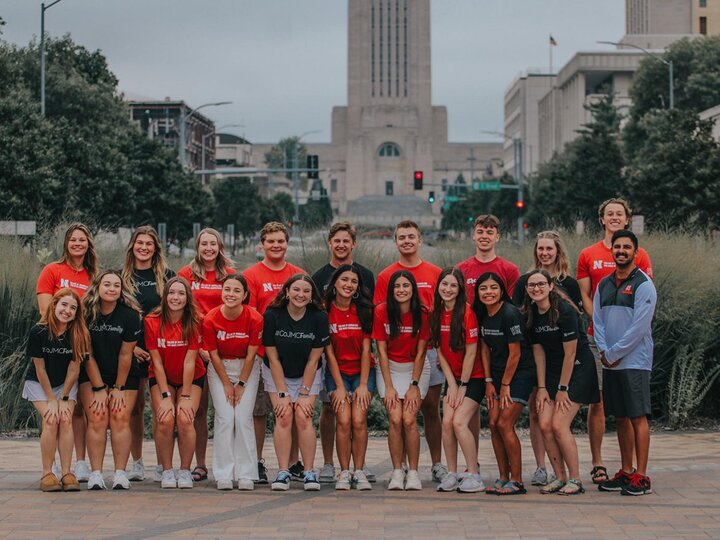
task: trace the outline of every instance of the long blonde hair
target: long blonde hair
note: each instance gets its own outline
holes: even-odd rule
[[[162,296],[166,275],[168,268],[161,241],[157,232],[150,224],[136,228],[132,235],[126,250],[122,275],[123,285],[134,297],[138,292],[134,277],[135,263],[134,249],[134,244],[140,235],[146,235],[152,238],[155,245],[154,253],[151,262],[151,267],[155,276],[156,286],[156,291],[158,296]]]
[[[73,232],[78,230],[84,233],[88,242],[88,248],[83,260],[83,266],[88,274],[90,280],[93,280],[98,271],[98,260],[95,248],[92,234],[87,226],[78,222],[70,225],[66,231],[64,236],[63,253],[60,259],[56,262],[60,264],[69,264],[72,258],[69,252],[68,245]]]
[[[120,272],[113,270],[105,270],[96,278],[86,292],[83,298],[83,305],[86,315],[87,326],[92,325],[95,321],[99,312],[101,299],[99,292],[99,286],[105,276],[110,275],[115,275],[120,279],[121,285],[121,294],[117,301],[118,304],[122,304],[136,311],[141,315],[141,307],[127,288]]]
[[[73,352],[73,361],[81,361],[89,353],[90,341],[89,333],[85,322],[84,315],[83,304],[79,296],[75,290],[66,287],[59,290],[54,294],[46,310],[42,315],[38,324],[47,327],[49,335],[56,340],[63,333],[59,331],[61,323],[57,318],[55,311],[57,305],[61,299],[67,296],[71,296],[77,302],[77,310],[74,319],[67,324],[66,331],[69,335],[71,347]]]
[[[214,228],[203,228],[196,237],[195,245],[196,255],[189,265],[192,275],[197,279],[201,281],[205,279],[205,270],[203,261],[201,259],[199,250],[201,236],[206,233],[216,237],[218,244],[218,254],[215,263],[216,281],[222,281],[227,275],[226,268],[232,267],[235,263],[225,253],[224,243],[222,239],[222,235]]]
[[[553,241],[556,247],[557,255],[553,267],[553,273],[557,276],[553,279],[560,280],[565,279],[570,273],[570,267],[566,249],[560,235],[555,231],[550,230],[538,233],[536,239],[533,250],[534,267],[529,270],[542,269],[542,264],[537,255],[538,240],[543,239],[549,239]]]

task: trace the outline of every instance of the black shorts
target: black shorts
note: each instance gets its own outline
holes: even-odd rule
[[[606,416],[613,415],[617,417],[635,418],[651,415],[650,384],[650,371],[635,369],[603,369],[603,401]]]
[[[204,373],[202,376],[192,381],[192,385],[198,386],[200,389],[204,388],[206,379],[206,375]],[[157,381],[154,377],[149,379],[148,383],[150,388],[157,385]],[[182,384],[178,385],[173,384],[168,381],[168,386],[173,388],[177,391],[182,388]]]
[[[569,384],[568,397],[573,403],[585,404],[600,403],[600,394],[594,358],[591,356],[582,360],[574,366]],[[551,399],[555,400],[560,380],[559,375],[555,377],[548,373],[546,380],[546,388]]]
[[[471,378],[468,382],[468,384],[466,388],[465,397],[469,398],[476,402],[476,403],[480,404],[485,396],[485,386],[486,384],[484,378]],[[444,387],[444,391],[446,395],[447,393],[448,386],[446,381]],[[456,384],[459,385],[460,381],[456,379]]]
[[[131,370],[127,377],[124,387],[125,390],[130,390],[137,391],[139,388],[139,378],[133,370]],[[81,366],[78,382],[79,385],[87,382],[91,382],[83,364]],[[103,383],[107,385],[110,388],[116,384],[116,375],[106,377],[102,377]]]
[[[146,362],[140,362],[134,358],[133,361],[133,366],[132,370],[138,378],[148,378],[148,373],[150,361]]]

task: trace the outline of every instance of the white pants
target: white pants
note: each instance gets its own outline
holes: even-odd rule
[[[257,456],[253,417],[253,413],[259,381],[260,371],[259,361],[256,356],[250,376],[246,382],[244,391],[239,403],[234,408],[228,403],[223,384],[212,363],[208,364],[207,379],[215,411],[214,421],[213,474],[216,480],[258,479]],[[237,382],[245,361],[240,359],[222,360],[231,383]]]

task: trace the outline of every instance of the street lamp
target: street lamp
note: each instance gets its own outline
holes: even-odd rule
[[[44,2],[41,5],[41,35],[40,39],[41,61],[41,115],[45,117],[45,11],[61,1],[62,0],[56,0],[46,6]]]
[[[597,41],[598,44],[606,44],[621,47],[630,47],[641,51],[648,55],[657,59],[668,67],[669,91],[669,109],[674,109],[674,90],[673,61],[664,59],[663,57],[646,49],[636,45],[628,43],[624,43],[607,41]]]
[[[217,128],[216,128],[211,132],[202,136],[201,155],[201,168],[204,172],[205,168],[205,153],[206,141],[208,137],[213,136],[219,131],[226,128],[233,127],[246,127],[241,124],[226,124]],[[205,174],[203,173],[202,183],[205,184],[206,182]]]
[[[323,130],[313,130],[304,132],[295,140],[293,158],[294,163],[293,182],[294,204],[294,214],[293,222],[295,223],[299,222],[299,161],[298,163],[299,155],[299,145],[303,137],[312,134],[321,133]]]
[[[185,150],[186,136],[186,122],[192,115],[192,114],[201,109],[206,107],[227,105],[234,103],[231,101],[222,101],[218,102],[206,103],[195,108],[185,115],[180,117],[179,121],[180,123],[180,130],[179,153],[180,161],[183,168],[186,167],[186,154]]]

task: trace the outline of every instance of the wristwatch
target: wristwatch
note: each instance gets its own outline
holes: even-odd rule
[[[279,391],[278,394],[278,398],[284,398],[288,397],[288,393],[283,391]]]
[[[191,395],[189,395],[185,394],[180,396],[182,399],[189,400],[191,399]]]
[[[163,399],[171,397],[171,393],[168,391],[166,391],[161,393],[161,396]]]
[[[568,385],[564,385],[560,384],[558,386],[558,391],[562,391],[566,392],[569,390],[569,386]]]
[[[107,389],[107,384],[103,384],[102,386],[94,387],[92,387],[92,391],[94,392],[98,392]]]
[[[414,386],[419,386],[419,381],[415,379],[411,381],[411,385]]]
[[[245,381],[239,380],[238,381],[236,384],[236,385],[241,387],[245,387],[246,383]]]
[[[493,382],[493,378],[491,377],[485,377],[485,382],[487,383],[491,383]]]
[[[61,400],[66,402],[69,401],[69,396],[67,395],[63,395],[61,398]]]
[[[311,388],[305,385],[302,385],[300,388],[308,393],[311,391]]]
[[[114,384],[111,389],[114,390],[118,390],[123,391],[127,388],[124,385],[120,386],[116,384]]]

